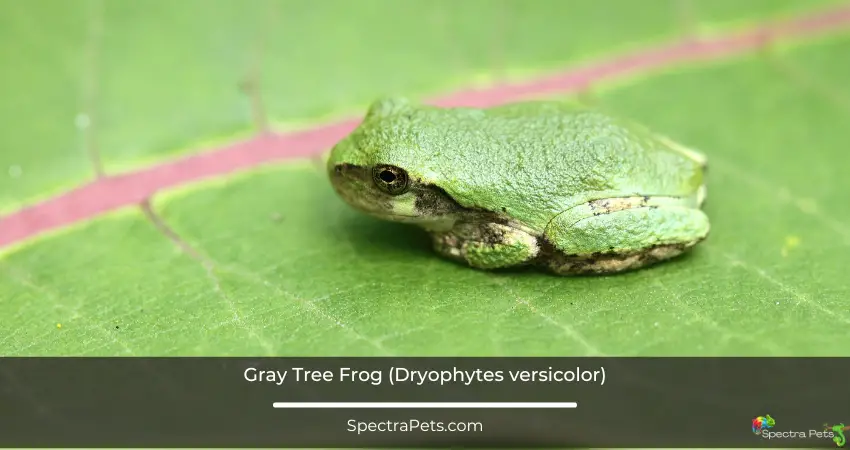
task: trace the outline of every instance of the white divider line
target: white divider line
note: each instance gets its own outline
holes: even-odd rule
[[[272,407],[286,409],[390,409],[394,408],[403,409],[530,409],[558,409],[577,408],[577,402],[274,402]]]

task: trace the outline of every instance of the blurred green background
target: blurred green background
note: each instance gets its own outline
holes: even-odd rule
[[[612,277],[560,278],[540,273],[482,273],[436,258],[421,231],[360,216],[335,197],[322,172],[310,163],[288,162],[163,193],[154,198],[154,210],[172,235],[133,207],[89,221],[0,256],[0,337],[0,355],[586,355],[846,355],[848,314],[846,271],[850,246],[850,211],[846,206],[850,60],[849,36],[838,32],[823,39],[794,42],[735,58],[672,67],[593,90],[593,101],[602,108],[640,121],[708,154],[711,168],[707,209],[713,235],[690,256],[651,269]],[[258,124],[251,92],[257,92],[274,130],[300,129],[359,114],[377,95],[396,94],[425,99],[473,86],[491,87],[507,80],[523,80],[673,41],[691,32],[710,37],[838,4],[824,1],[508,0],[123,1],[0,1],[0,118],[0,212],[7,213],[92,179],[96,165],[113,175],[252,135]]]

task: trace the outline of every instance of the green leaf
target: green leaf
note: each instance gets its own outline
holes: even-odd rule
[[[353,211],[334,195],[323,172],[309,161],[285,162],[157,193],[150,211],[135,206],[87,220],[8,250],[0,259],[0,355],[848,355],[849,298],[850,210],[846,206],[850,102],[850,38],[838,35],[723,60],[676,66],[613,84],[603,83],[584,96],[598,106],[638,120],[710,156],[708,211],[713,235],[689,255],[653,268],[616,276],[564,278],[532,271],[497,273],[472,270],[434,256],[425,233],[408,226],[380,222]],[[674,40],[694,19],[698,29],[715,34],[816,7],[812,1],[711,1],[687,3],[660,1],[374,1],[204,2],[5,2],[0,20],[0,53],[13,69],[0,75],[0,115],[5,123],[0,145],[0,211],[9,212],[89,179],[97,159],[109,175],[198,152],[208,142],[251,134],[260,121],[240,84],[258,70],[264,109],[276,128],[303,128],[358,113],[375,96],[395,92],[426,99],[478,83],[528,79],[542,72],[613,58],[620,53]]]

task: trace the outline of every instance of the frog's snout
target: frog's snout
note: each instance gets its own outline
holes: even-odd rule
[[[329,175],[333,182],[337,183],[352,182],[361,182],[368,181],[367,172],[363,167],[346,163],[338,163],[328,168],[329,170]]]
[[[344,199],[350,203],[362,203],[364,197],[369,193],[372,182],[367,170],[363,167],[346,163],[340,163],[328,168],[328,174],[332,185],[335,191]]]

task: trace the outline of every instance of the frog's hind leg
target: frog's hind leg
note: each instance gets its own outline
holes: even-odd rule
[[[678,256],[707,237],[710,228],[707,216],[700,210],[693,207],[693,201],[674,197],[642,197],[636,196],[595,200],[572,208],[558,215],[546,226],[545,239],[552,248],[545,249],[552,255],[546,258],[549,268],[557,274],[599,274],[620,272],[639,268]]]
[[[701,208],[704,204],[707,196],[707,189],[705,184],[702,184],[698,189],[696,197],[697,206]]]
[[[655,137],[664,144],[666,147],[696,163],[703,174],[707,172],[708,166],[707,156],[701,152],[685,146],[663,135],[656,134]],[[697,193],[697,204],[700,208],[704,204],[706,197],[706,187],[704,183],[699,189]]]
[[[707,170],[708,165],[707,162],[707,156],[699,151],[693,149],[685,146],[665,136],[659,134],[655,134],[655,137],[669,148],[676,152],[697,163],[703,170]]]
[[[499,223],[458,223],[449,232],[433,232],[432,236],[435,250],[444,256],[454,260],[463,262],[472,267],[483,269],[496,269],[522,265],[531,261],[539,254],[538,238],[520,229]]]

